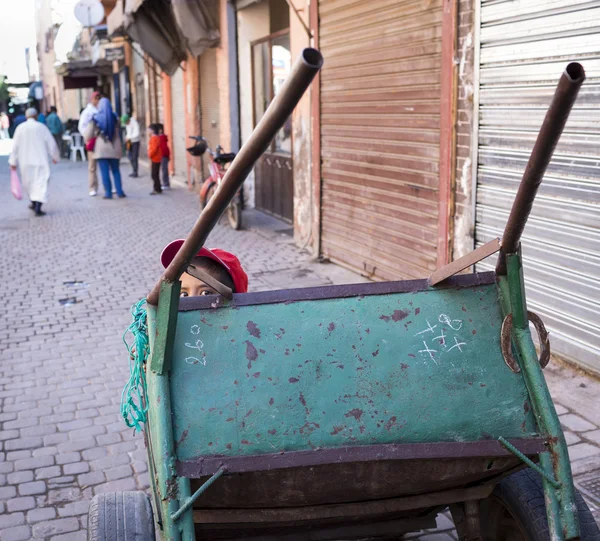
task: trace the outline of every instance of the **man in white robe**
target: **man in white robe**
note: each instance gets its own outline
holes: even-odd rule
[[[13,139],[13,148],[9,160],[9,164],[13,170],[19,167],[21,181],[31,200],[30,208],[35,211],[36,216],[41,216],[45,214],[41,209],[42,204],[47,202],[47,192],[50,175],[50,160],[56,164],[61,157],[55,140],[47,126],[37,121],[38,111],[34,108],[29,108],[26,112],[27,121],[19,125],[15,131]]]

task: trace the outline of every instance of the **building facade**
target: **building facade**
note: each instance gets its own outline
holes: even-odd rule
[[[290,0],[212,0],[190,18],[173,7],[162,28],[153,29],[154,42],[144,44],[139,32],[153,11],[164,14],[167,5],[159,0],[129,0],[117,6],[119,32],[139,42],[145,56],[144,75],[145,117],[163,122],[173,145],[172,169],[196,190],[207,173],[206,160],[187,155],[189,136],[203,134],[211,146],[236,151],[248,138],[303,47],[319,47],[325,60],[322,71],[245,183],[246,204],[291,224],[296,241],[316,256],[341,264],[375,280],[419,278],[501,234],[503,225],[556,82],[569,60],[582,61],[588,77],[545,179],[524,237],[526,284],[532,309],[543,317],[552,333],[555,353],[590,370],[600,371],[598,332],[600,325],[600,291],[594,283],[599,270],[600,117],[596,114],[600,100],[600,33],[595,25],[599,6],[573,0],[492,2],[485,0],[434,0],[424,3],[405,0]],[[493,264],[483,261],[477,268],[490,270]]]

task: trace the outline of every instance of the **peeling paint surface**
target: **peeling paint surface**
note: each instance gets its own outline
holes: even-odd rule
[[[180,312],[172,365],[171,388],[174,433],[179,460],[216,455],[241,456],[354,445],[448,441],[464,442],[503,436],[511,439],[536,435],[533,413],[523,405],[528,400],[522,376],[508,371],[500,351],[501,313],[495,284],[476,287],[258,305]],[[188,361],[192,355],[201,361],[193,365]],[[210,324],[198,325],[203,318]]]

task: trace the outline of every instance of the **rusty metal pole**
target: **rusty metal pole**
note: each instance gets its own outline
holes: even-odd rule
[[[306,47],[301,53],[280,91],[273,100],[257,126],[230,166],[219,188],[199,217],[184,243],[147,298],[147,303],[157,306],[161,282],[174,282],[178,280],[194,256],[204,244],[208,236],[226,209],[259,158],[288,118],[321,67],[324,60],[318,50]]]
[[[585,79],[585,73],[583,67],[578,63],[569,63],[559,81],[553,99],[547,112],[523,176],[507,222],[502,240],[502,247],[496,269],[498,275],[507,275],[505,255],[516,252],[537,192],[565,125],[580,88]]]

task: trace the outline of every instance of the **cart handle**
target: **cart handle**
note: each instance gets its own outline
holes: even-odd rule
[[[269,106],[259,123],[228,169],[218,189],[198,218],[184,243],[147,297],[148,304],[157,305],[159,296],[161,282],[176,282],[186,269],[195,255],[204,244],[208,236],[232,200],[259,158],[288,118],[321,67],[323,62],[322,54],[314,48],[305,48],[294,65],[284,84]]]
[[[496,271],[497,275],[507,275],[505,255],[517,252],[522,234],[533,205],[536,194],[563,130],[580,88],[585,79],[585,73],[583,67],[578,63],[574,62],[568,64],[559,81],[551,103],[540,130],[524,173],[507,222],[502,239],[502,246],[499,256]]]

